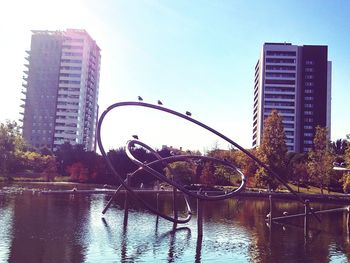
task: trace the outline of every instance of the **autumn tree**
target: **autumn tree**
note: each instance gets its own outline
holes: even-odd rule
[[[333,174],[333,167],[332,162],[333,164],[334,156],[330,148],[330,144],[328,138],[328,133],[327,129],[323,127],[317,126],[316,129],[315,136],[313,140],[313,149],[309,152],[309,156],[308,171],[314,183],[319,186],[322,194],[323,194],[323,189],[327,186],[329,192],[329,186],[332,174]]]
[[[256,162],[243,152],[239,150],[231,150],[232,157],[234,161],[234,163],[243,173],[246,177],[248,181],[247,184],[249,186],[253,186],[256,184],[255,180],[255,176],[254,176],[257,170],[257,166]],[[256,153],[255,149],[248,149],[248,150],[251,154],[255,156],[257,154]]]
[[[285,140],[286,138],[282,121],[282,118],[279,114],[277,110],[273,110],[269,116],[265,119],[264,124],[263,135],[262,140],[260,145],[257,149],[257,154],[258,158],[270,168],[282,177],[285,175],[286,169],[286,162],[287,148]],[[256,179],[257,186],[266,186],[270,189],[276,189],[279,183],[274,177],[267,172],[265,168],[259,167],[255,175]]]
[[[348,171],[346,172],[345,172],[342,178],[343,187],[343,191],[347,193],[349,193],[350,191],[350,172]],[[348,141],[347,146],[345,150],[344,159],[346,164],[346,168],[350,169],[350,134],[346,136]]]

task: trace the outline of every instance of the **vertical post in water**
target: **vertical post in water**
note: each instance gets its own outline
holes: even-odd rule
[[[304,204],[305,210],[304,208],[305,213],[304,220],[304,236],[307,237],[308,235],[309,219],[309,215],[310,207],[309,200],[305,200],[305,206]]]
[[[159,180],[157,180],[157,186],[156,201],[156,208],[158,212],[159,210],[159,191],[160,189]],[[156,221],[158,224],[159,216],[157,213]]]
[[[197,226],[198,238],[202,238],[203,234],[203,201],[199,199],[197,199]]]
[[[125,188],[125,194],[124,209],[124,225],[127,225],[128,217],[128,192]],[[126,183],[129,187],[129,174],[127,174],[126,177]]]
[[[273,207],[272,200],[272,195],[269,195],[269,203],[270,209],[269,216],[269,220],[270,230],[272,227],[272,221],[273,213],[273,209],[272,205]]]
[[[177,194],[177,190],[174,186],[173,188],[173,214],[175,219],[179,218],[178,217],[178,209],[176,199]],[[173,230],[175,230],[177,226],[177,224],[175,221],[173,225]]]
[[[348,241],[350,238],[350,206],[347,206],[346,210],[347,214],[347,220],[346,225],[347,223],[347,227]]]

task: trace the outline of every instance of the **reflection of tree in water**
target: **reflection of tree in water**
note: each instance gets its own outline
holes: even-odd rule
[[[346,220],[335,212],[334,214],[324,214],[320,215],[321,219],[321,223],[317,222],[313,217],[309,216],[310,224],[306,237],[304,234],[304,217],[283,220],[282,223],[273,223],[271,228],[265,227],[265,231],[259,231],[250,249],[255,261],[270,262],[281,262],[278,260],[285,257],[290,254],[289,260],[296,262],[327,262],[330,258],[331,250],[332,244],[337,244],[336,253],[345,257],[349,260],[348,252],[350,248],[349,242],[345,241],[348,234],[346,230]],[[287,208],[286,204],[281,202],[276,202],[275,216],[278,211],[284,211],[280,208]],[[303,207],[293,204],[288,207],[293,211],[291,214],[302,211]],[[313,204],[316,211],[319,210],[329,209],[330,205]]]

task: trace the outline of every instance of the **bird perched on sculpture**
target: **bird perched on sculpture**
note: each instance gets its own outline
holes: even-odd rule
[[[137,140],[139,139],[138,135],[132,135],[133,138]]]
[[[163,105],[163,103],[159,100],[157,101],[158,105]]]
[[[191,112],[187,111],[186,110],[186,115],[189,116],[193,115],[192,114]]]
[[[140,96],[138,96],[138,100],[141,101],[143,101],[143,98]]]

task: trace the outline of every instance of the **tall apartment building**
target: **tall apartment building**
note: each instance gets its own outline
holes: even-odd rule
[[[23,115],[23,136],[28,143],[36,147],[46,147],[54,149],[65,142],[84,145],[86,150],[95,150],[95,137],[98,112],[98,103],[100,60],[100,49],[95,42],[85,30],[69,29],[65,31],[32,31],[31,46],[30,51],[26,51],[28,55],[27,60],[23,85],[24,103],[20,106],[24,108]]]
[[[260,57],[255,67],[254,98],[253,123],[253,147],[259,146],[261,142],[264,122],[264,120],[270,113],[274,109],[278,110],[283,119],[283,123],[286,135],[286,143],[289,151],[300,152],[306,152],[310,150],[312,146],[316,126],[327,127],[330,133],[331,111],[331,63],[328,59],[328,50],[327,46],[321,46],[309,45],[299,46],[288,43],[265,43],[262,48]]]

